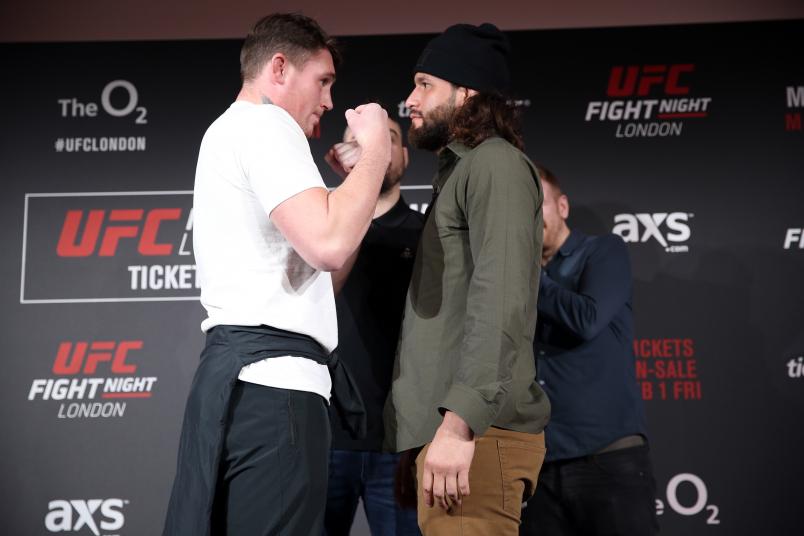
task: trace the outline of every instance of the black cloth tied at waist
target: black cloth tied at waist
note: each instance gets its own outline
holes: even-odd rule
[[[327,354],[324,348],[310,336],[263,325],[254,327],[246,326],[216,326],[212,330],[225,330],[230,343],[236,347],[243,361],[243,366],[269,358],[284,356],[296,356],[306,358],[328,367],[332,381],[332,402],[351,433],[357,439],[365,437],[367,424],[365,407],[357,386],[346,365],[337,355],[337,351]]]
[[[284,356],[296,356],[313,360],[328,367],[332,380],[332,401],[350,432],[357,438],[365,437],[367,425],[365,408],[359,391],[346,366],[335,353],[327,354],[323,347],[309,336],[266,326],[241,326],[221,325],[213,328],[207,333],[206,344],[188,396],[178,453],[177,470],[163,532],[163,536],[208,536],[212,533],[210,525],[221,453],[232,391],[244,366],[269,358]]]

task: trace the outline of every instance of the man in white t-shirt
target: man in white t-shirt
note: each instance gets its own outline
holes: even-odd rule
[[[330,429],[327,406],[330,398],[357,435],[365,424],[362,403],[347,371],[332,352],[337,345],[337,323],[330,272],[340,269],[358,246],[370,224],[391,152],[386,113],[374,103],[346,111],[346,119],[360,147],[359,157],[341,186],[329,193],[312,158],[308,142],[324,113],[332,108],[331,92],[338,54],[334,43],[312,19],[296,14],[275,14],[259,20],[245,40],[241,53],[242,88],[236,100],[206,131],[199,154],[194,193],[194,247],[201,288],[201,301],[209,316],[201,323],[208,339],[189,394],[180,443],[177,469],[164,535],[273,534],[309,535],[321,532],[326,493]]]

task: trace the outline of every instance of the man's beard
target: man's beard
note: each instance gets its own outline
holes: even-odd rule
[[[400,183],[404,171],[404,167],[401,171],[397,166],[396,168],[391,165],[388,169],[383,179],[381,186],[380,195],[384,194],[392,190],[396,185]]]
[[[408,140],[411,145],[419,149],[435,152],[446,146],[450,140],[450,121],[455,109],[454,103],[445,103],[435,108],[427,114],[427,116],[422,115],[422,125],[419,127],[415,127],[411,124],[408,133]]]
[[[396,181],[388,175],[386,175],[381,186],[380,195],[386,194],[388,192],[395,186],[398,181]]]

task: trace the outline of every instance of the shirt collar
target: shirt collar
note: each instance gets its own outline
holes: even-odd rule
[[[571,230],[569,235],[565,241],[559,249],[559,253],[562,257],[566,257],[572,254],[575,249],[579,246],[585,236],[580,231]]]
[[[384,214],[373,220],[373,223],[379,224],[385,226],[395,227],[401,225],[404,221],[409,211],[409,206],[401,194],[398,201]]]
[[[438,156],[438,171],[433,181],[433,188],[435,193],[438,194],[460,159],[472,150],[458,141],[453,141],[441,150]]]
[[[458,141],[452,141],[445,147],[459,158],[464,156],[469,153],[473,149],[471,149],[462,143]]]

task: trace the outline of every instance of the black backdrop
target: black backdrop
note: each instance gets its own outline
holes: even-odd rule
[[[804,64],[800,52],[804,21],[760,23],[512,32],[515,96],[522,107],[528,155],[551,168],[563,181],[572,203],[571,226],[591,232],[618,232],[629,242],[635,278],[638,372],[647,406],[658,484],[658,508],[663,534],[801,535],[804,380],[804,295],[801,282],[804,271],[804,140],[800,115],[804,100]],[[1,514],[7,534],[158,534],[173,474],[181,413],[202,342],[192,254],[191,192],[198,146],[206,126],[229,105],[238,91],[238,40],[0,45],[4,75],[0,95],[3,111],[0,171],[4,188],[0,226],[6,253],[0,260],[4,375],[0,376]],[[322,137],[310,142],[317,161],[342,134],[344,110],[369,98],[381,98],[406,129],[408,122],[401,104],[411,88],[411,67],[429,35],[343,37],[346,59],[334,91],[336,110],[324,117]],[[421,208],[428,200],[434,157],[414,150],[404,185],[407,200]]]

